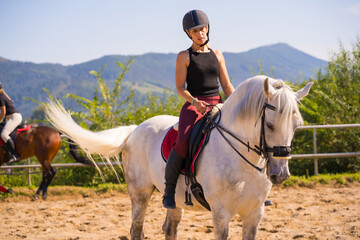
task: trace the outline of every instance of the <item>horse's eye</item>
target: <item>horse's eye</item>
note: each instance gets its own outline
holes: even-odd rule
[[[266,126],[272,131],[274,131],[274,125],[270,123],[266,123]]]

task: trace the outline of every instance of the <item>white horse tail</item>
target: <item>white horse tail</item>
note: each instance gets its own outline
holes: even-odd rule
[[[133,131],[137,127],[136,125],[126,126],[122,126],[115,128],[107,130],[96,132],[91,131],[83,128],[76,123],[72,118],[69,112],[65,110],[59,103],[55,103],[51,102],[47,107],[45,111],[46,115],[48,119],[54,126],[56,128],[63,133],[70,139],[72,140],[83,149],[88,156],[92,159],[90,155],[93,154],[98,154],[102,158],[108,159],[113,158],[118,159],[118,155],[121,151],[127,138]]]

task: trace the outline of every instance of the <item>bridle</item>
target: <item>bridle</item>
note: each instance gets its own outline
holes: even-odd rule
[[[261,125],[259,146],[256,145],[253,147],[250,146],[249,142],[246,143],[228,130],[219,124],[221,117],[221,109],[215,105],[207,105],[210,107],[214,107],[218,108],[219,116],[218,120],[215,122],[213,118],[210,116],[209,112],[204,115],[207,120],[212,123],[214,129],[214,126],[218,130],[220,134],[237,154],[250,165],[254,168],[260,172],[262,172],[267,166],[270,159],[269,157],[269,153],[273,153],[273,158],[290,158],[291,154],[291,146],[280,146],[268,147],[266,140],[265,131],[265,112],[266,108],[271,109],[269,110],[275,111],[276,107],[265,102],[262,109],[261,114]],[[264,168],[260,168],[252,163],[234,147],[230,140],[225,136],[224,132],[226,133],[242,144],[247,147],[249,153],[250,150],[254,152],[258,155],[265,159],[266,163]]]

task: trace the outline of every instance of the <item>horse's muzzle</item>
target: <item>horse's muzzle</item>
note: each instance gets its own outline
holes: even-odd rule
[[[278,176],[280,175],[270,175],[270,180],[272,183],[273,184],[279,184],[288,179],[290,175],[284,176],[285,175]]]
[[[268,163],[268,176],[270,180],[273,184],[279,184],[289,178],[290,174],[288,166],[288,161],[286,157],[278,157],[281,159],[276,159],[271,156],[270,157]]]

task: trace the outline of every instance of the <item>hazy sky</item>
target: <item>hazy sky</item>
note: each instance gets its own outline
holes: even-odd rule
[[[0,56],[11,60],[28,61],[39,63],[47,62],[68,65],[84,62],[110,54],[136,55],[150,52],[169,53],[176,53],[190,46],[191,42],[182,30],[182,18],[187,11],[194,9],[200,9],[207,13],[210,20],[210,45],[224,52],[241,52],[261,46],[282,42],[286,43],[300,50],[322,59],[329,60],[330,53],[338,50],[340,41],[348,50],[360,35],[360,0],[263,0],[259,1],[227,0],[185,0],[179,1],[161,0],[52,0],[0,0]]]

